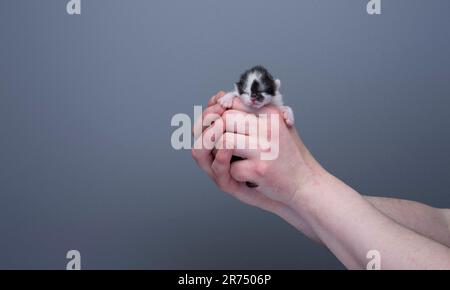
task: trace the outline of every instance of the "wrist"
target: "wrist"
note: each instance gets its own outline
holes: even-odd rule
[[[288,206],[295,210],[300,214],[306,214],[316,210],[318,206],[322,205],[326,202],[328,198],[330,199],[338,193],[329,189],[336,188],[337,179],[325,170],[311,170],[306,177],[304,173],[296,177],[299,182],[297,189],[289,203]]]
[[[304,144],[296,131],[293,131],[298,144],[298,148],[303,162],[300,162],[295,174],[294,175],[295,180],[297,181],[296,190],[288,204],[292,208],[299,206],[305,205],[305,203],[309,203],[309,200],[323,190],[323,189],[331,180],[336,178],[320,165],[320,164],[312,155]]]

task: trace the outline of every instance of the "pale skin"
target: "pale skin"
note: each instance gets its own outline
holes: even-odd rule
[[[204,127],[198,123],[194,126],[196,142],[203,142],[204,132],[214,133],[216,142],[227,143],[227,149],[212,150],[206,149],[194,149],[192,153],[199,166],[213,179],[220,189],[230,194],[242,202],[264,209],[279,216],[310,238],[324,245],[349,269],[365,269],[368,262],[367,253],[372,250],[379,251],[382,269],[450,269],[450,210],[433,208],[417,202],[395,199],[363,196],[323,168],[310,153],[293,127],[288,127],[281,120],[279,132],[271,132],[279,137],[279,156],[276,160],[266,161],[259,159],[260,149],[246,150],[237,149],[234,143],[237,138],[243,138],[251,142],[257,141],[258,136],[247,135],[253,130],[236,132],[238,128],[226,125],[225,118],[246,114],[246,109],[237,97],[234,101],[233,108],[227,111],[215,102],[225,93],[221,92],[210,99],[203,116],[214,122],[211,126]],[[280,114],[276,108],[269,106],[261,109],[258,113]],[[246,159],[229,164],[233,155]],[[246,186],[247,180],[259,185],[252,189]]]

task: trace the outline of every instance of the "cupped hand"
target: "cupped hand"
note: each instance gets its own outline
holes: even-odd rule
[[[289,205],[292,199],[296,198],[298,192],[306,187],[322,169],[304,146],[295,129],[287,127],[276,106],[267,106],[255,112],[251,111],[236,98],[232,110],[225,110],[216,102],[225,92],[221,92],[210,99],[208,106],[203,113],[203,120],[207,123],[198,120],[194,127],[197,148],[199,143],[204,144],[213,140],[215,146],[223,149],[208,148],[194,149],[192,153],[194,158],[202,169],[215,181],[219,188],[246,203],[274,212],[278,210],[285,205]],[[278,140],[278,155],[272,160],[264,160],[261,156],[274,148],[259,146],[271,139],[271,144],[275,144],[274,140]],[[268,124],[267,137],[257,130],[258,125],[268,121],[272,116],[276,118],[279,126],[271,127],[271,123]],[[248,145],[252,145],[251,149],[239,147],[239,142],[243,142]],[[242,161],[231,162],[233,156],[242,157]],[[257,184],[258,188],[248,188],[247,182]],[[245,126],[235,126],[240,122],[246,122]],[[249,113],[257,117],[249,118]]]

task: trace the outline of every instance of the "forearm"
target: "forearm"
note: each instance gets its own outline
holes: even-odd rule
[[[305,221],[303,219],[295,210],[289,207],[285,206],[281,208],[280,208],[274,212],[276,214],[294,227],[299,231],[301,232],[310,239],[320,244],[323,244],[320,239],[314,231],[312,227]]]
[[[377,197],[367,197],[365,199],[374,207],[383,214],[401,225],[422,235],[450,247],[450,211],[430,207],[416,202],[403,200]],[[299,137],[296,131],[294,131],[299,148],[302,152],[305,159],[313,171],[323,175],[328,175],[327,171],[319,164],[308,150]],[[290,214],[290,223],[300,225],[296,227],[309,237],[318,242],[322,242],[312,227],[302,218],[300,214]]]
[[[331,250],[346,267],[353,269],[363,269],[367,263],[366,254],[371,250],[376,250],[381,254],[382,269],[405,269],[450,268],[450,252],[448,248],[438,243],[424,237],[400,225],[377,210],[364,198],[355,191],[334,177],[328,175],[318,180],[311,184],[302,192],[298,194],[298,198],[293,202],[292,206],[306,223],[310,226],[319,239]]]
[[[406,227],[426,237],[436,241],[448,247],[450,246],[450,229],[449,225],[450,219],[450,211],[447,209],[438,209],[417,202],[391,198],[364,196],[364,198],[382,213],[401,225]],[[281,217],[311,239],[321,244],[320,239],[308,223],[303,220],[301,216],[292,209],[289,209],[277,214]]]
[[[448,210],[439,209],[428,206],[417,202],[405,200],[379,197],[365,197],[372,205],[385,215],[389,217],[398,223],[422,235],[449,247],[450,245],[450,232],[448,214]]]

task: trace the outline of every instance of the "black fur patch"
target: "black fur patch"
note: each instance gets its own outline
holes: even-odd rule
[[[260,86],[258,81],[254,81],[251,86],[251,93],[254,94],[258,94],[260,92],[259,89]]]

